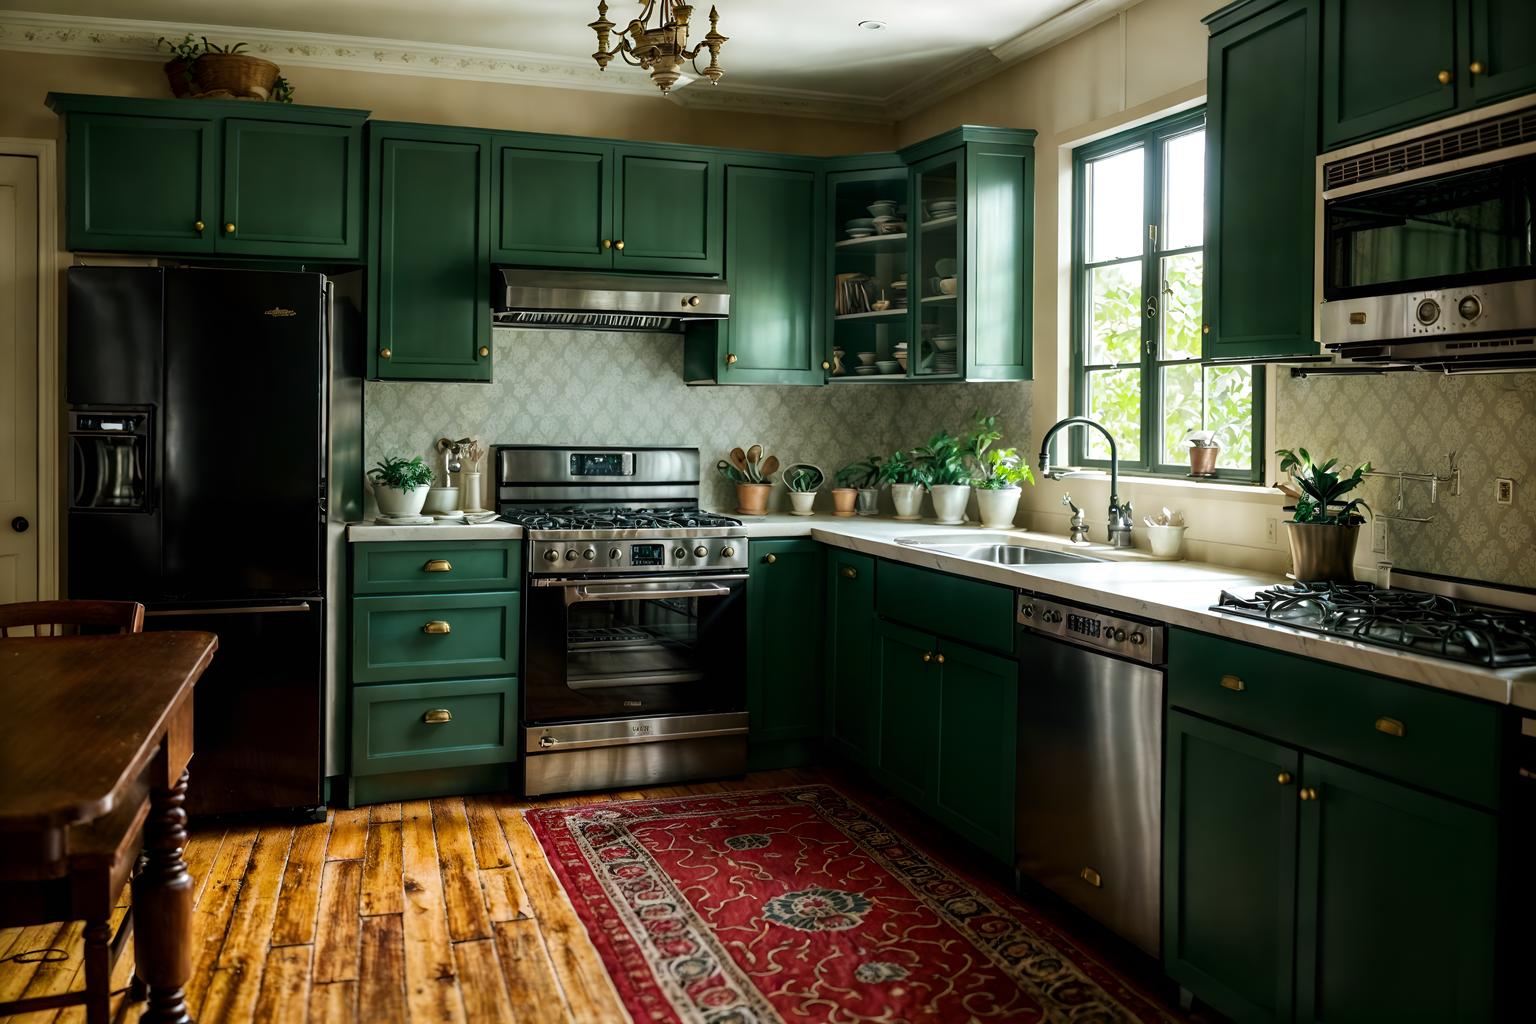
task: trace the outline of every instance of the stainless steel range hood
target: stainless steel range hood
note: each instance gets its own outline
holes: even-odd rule
[[[727,284],[722,280],[588,274],[580,272],[495,268],[492,277],[493,318],[495,325],[524,328],[666,332],[679,331],[686,320],[724,320],[729,314],[730,297]]]

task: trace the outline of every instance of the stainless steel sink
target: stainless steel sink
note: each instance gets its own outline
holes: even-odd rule
[[[1009,541],[991,542],[911,539],[900,542],[916,547],[962,558],[1004,565],[1039,565],[1101,562],[1105,560],[1087,555],[1034,547]]]

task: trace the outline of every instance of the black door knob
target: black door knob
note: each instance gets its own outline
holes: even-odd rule
[[[28,520],[22,516],[16,516],[11,522],[12,529],[16,532],[20,533],[28,531],[30,525]]]

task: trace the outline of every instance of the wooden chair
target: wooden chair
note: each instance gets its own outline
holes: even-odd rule
[[[43,601],[0,605],[0,638],[8,638],[12,629],[31,627],[35,637],[52,637],[77,634],[88,628],[95,632],[113,628],[119,633],[138,633],[142,631],[144,612],[143,604],[129,601]]]

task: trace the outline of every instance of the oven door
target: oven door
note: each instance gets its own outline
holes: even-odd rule
[[[538,724],[674,714],[702,714],[745,710],[746,574],[679,575],[661,578],[533,579],[527,593],[524,689],[524,722]]]

